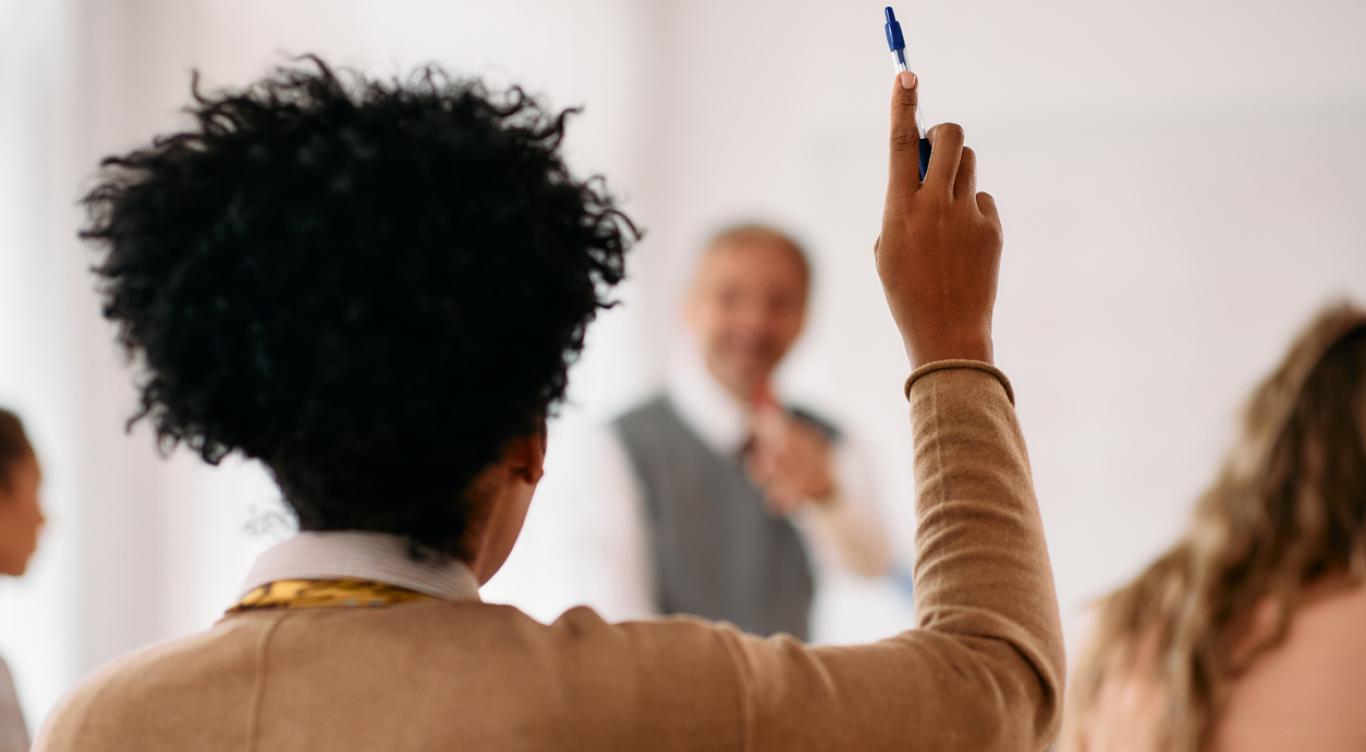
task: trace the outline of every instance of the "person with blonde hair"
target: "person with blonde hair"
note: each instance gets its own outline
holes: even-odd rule
[[[1326,752],[1366,749],[1366,717],[1358,711],[1366,691],[1366,411],[1366,310],[1342,303],[1324,311],[1293,344],[1283,362],[1252,394],[1238,441],[1214,484],[1205,492],[1183,537],[1139,575],[1102,602],[1094,635],[1071,685],[1063,749],[1114,752],[1160,750],[1310,750]]]

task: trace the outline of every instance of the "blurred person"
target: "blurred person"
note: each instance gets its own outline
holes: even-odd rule
[[[24,574],[37,547],[39,534],[45,521],[39,494],[42,478],[40,465],[20,419],[11,411],[0,407],[0,576],[19,577]],[[0,752],[26,752],[29,748],[28,731],[12,676],[6,663],[0,657]]]
[[[764,635],[785,632],[806,640],[817,571],[840,568],[866,577],[884,574],[890,566],[887,540],[879,521],[865,460],[831,422],[806,409],[782,407],[773,393],[774,374],[804,328],[812,274],[806,253],[792,237],[762,224],[742,224],[720,231],[706,244],[688,293],[685,316],[695,346],[671,373],[667,388],[622,415],[588,444],[573,514],[579,539],[572,552],[576,585],[583,600],[611,620],[681,613],[730,622],[748,632]]]
[[[1332,752],[1366,749],[1366,718],[1359,712],[1366,689],[1366,423],[1366,310],[1346,304],[1326,309],[1293,344],[1283,361],[1252,394],[1238,439],[1215,483],[1201,496],[1185,534],[1132,581],[1101,602],[1093,640],[1078,668],[1069,702],[1065,749],[1111,752],[1309,750]]]
[[[919,627],[868,647],[810,648],[791,638],[759,639],[727,626],[688,618],[612,625],[584,607],[543,625],[512,607],[481,603],[477,589],[499,569],[515,542],[543,470],[547,426],[590,322],[619,279],[634,232],[601,181],[576,179],[558,153],[568,113],[548,111],[518,89],[499,94],[429,67],[404,80],[373,80],[314,61],[276,71],[248,88],[195,94],[190,127],[106,161],[87,200],[105,313],[143,370],[141,416],[153,424],[164,447],[184,443],[211,463],[237,452],[265,463],[297,516],[302,531],[263,554],[249,572],[240,599],[212,629],[123,657],[76,687],[46,722],[35,747],[41,752],[136,750],[614,750],[1041,749],[1060,722],[1062,646],[1046,547],[1008,380],[992,365],[990,327],[1002,239],[994,202],[974,189],[975,160],[956,125],[937,128],[929,178],[919,181],[913,75],[893,85],[890,185],[876,264],[907,350],[920,510]]]

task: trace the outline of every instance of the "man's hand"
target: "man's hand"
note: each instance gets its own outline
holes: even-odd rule
[[[874,249],[879,276],[913,368],[933,361],[958,358],[992,362],[991,329],[1003,235],[994,200],[988,194],[976,192],[975,153],[964,145],[963,129],[955,124],[938,125],[927,134],[934,148],[924,182],[919,179],[919,138],[915,117],[919,82],[912,73],[900,73],[892,97],[889,180],[881,232]]]
[[[760,410],[754,417],[754,444],[746,466],[751,478],[761,489],[772,513],[786,516],[793,513],[805,502],[823,503],[833,498],[835,490],[831,444],[820,431],[797,420],[775,407]]]

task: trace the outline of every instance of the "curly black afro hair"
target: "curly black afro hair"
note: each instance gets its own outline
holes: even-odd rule
[[[639,235],[597,178],[577,181],[558,154],[570,110],[552,113],[518,87],[501,93],[427,65],[406,79],[374,80],[308,56],[243,89],[203,93],[194,80],[191,129],[158,137],[146,148],[105,159],[85,203],[90,219],[81,234],[101,250],[98,274],[105,316],[118,324],[120,343],[145,368],[138,419],[150,419],[165,450],[184,442],[212,464],[235,451],[266,463],[305,530],[359,529],[397,533],[425,546],[460,555],[472,504],[464,495],[474,477],[498,457],[507,439],[535,434],[565,393],[568,368],[582,349],[586,328],[624,273],[624,254]]]

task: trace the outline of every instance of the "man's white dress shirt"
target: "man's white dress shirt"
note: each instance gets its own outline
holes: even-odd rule
[[[590,435],[577,463],[572,512],[568,514],[574,537],[571,584],[576,600],[592,607],[610,621],[658,617],[655,577],[644,494],[618,433],[609,426]],[[877,514],[868,465],[846,436],[833,446],[836,495],[825,503],[806,501],[792,519],[811,555],[818,584],[821,573],[841,569],[868,576],[883,575],[890,567],[889,545]],[[666,393],[690,430],[719,456],[738,457],[751,434],[749,409],[737,401],[713,378],[698,358],[689,359],[673,370]]]

